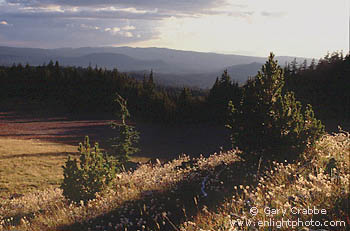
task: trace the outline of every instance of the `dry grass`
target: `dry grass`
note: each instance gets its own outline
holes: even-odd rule
[[[80,205],[68,204],[62,195],[62,191],[58,189],[48,189],[42,192],[30,193],[20,198],[11,200],[5,200],[0,203],[0,217],[2,217],[3,229],[36,230],[57,230],[61,227],[73,224],[87,223],[87,227],[105,227],[110,225],[124,229],[134,230],[138,227],[141,228],[144,223],[138,223],[141,220],[147,221],[148,230],[154,229],[156,226],[163,227],[168,225],[168,221],[165,219],[164,214],[170,217],[171,213],[182,212],[183,204],[189,201],[193,205],[193,196],[186,200],[181,193],[183,188],[179,187],[179,183],[186,181],[193,187],[193,183],[199,180],[196,185],[199,185],[203,175],[208,175],[215,174],[216,167],[224,163],[229,164],[237,160],[234,156],[234,152],[227,153],[218,155],[213,155],[209,158],[199,158],[195,166],[183,167],[183,163],[188,162],[190,158],[186,156],[181,157],[163,165],[157,164],[153,165],[149,164],[145,164],[141,166],[134,172],[126,172],[118,175],[115,186],[108,192],[102,196],[100,196],[84,205]],[[97,217],[106,215],[114,221],[99,224],[102,220]],[[64,230],[87,230],[86,226],[75,228],[73,226]],[[143,208],[141,212],[139,208]],[[11,224],[15,226],[7,226]]]
[[[66,144],[49,142],[36,139],[22,140],[11,138],[0,138],[0,197],[5,198],[9,197],[10,195],[21,194],[39,190],[43,190],[49,187],[58,187],[63,177],[63,172],[62,167],[67,159],[68,155],[78,155],[77,146]],[[132,162],[139,162],[143,163],[149,161],[150,158],[146,157],[133,157]]]
[[[240,163],[236,157],[236,151],[212,155],[208,158],[189,159],[186,155],[163,165],[159,163],[141,165],[136,171],[119,174],[114,185],[110,190],[85,204],[69,204],[62,195],[62,190],[52,188],[26,194],[22,198],[4,200],[0,202],[0,230],[71,230],[180,230],[191,231],[210,230],[214,231],[225,230],[265,230],[268,228],[250,227],[233,227],[231,221],[234,219],[277,220],[281,218],[281,213],[270,217],[262,213],[254,217],[249,214],[249,210],[252,206],[256,206],[260,212],[267,206],[273,208],[296,206],[302,208],[315,206],[327,210],[327,215],[322,217],[309,215],[302,215],[298,217],[303,220],[335,220],[347,222],[348,227],[337,227],[337,230],[348,230],[350,224],[348,212],[350,168],[350,136],[348,132],[324,136],[315,147],[305,152],[304,159],[292,164],[288,163],[275,163],[273,169],[256,177],[257,172],[247,168],[233,168]],[[327,173],[327,165],[333,157],[336,161],[336,170],[332,170],[332,174]],[[216,199],[225,194],[230,195],[225,203]],[[241,180],[253,178],[257,179],[256,184],[250,184]],[[273,227],[269,230],[299,230],[303,227],[290,229],[285,227],[280,229]],[[297,218],[289,213],[285,218],[293,220]],[[203,185],[207,196],[202,195],[201,189]]]
[[[62,166],[66,160],[68,154],[77,153],[77,147],[71,145],[46,142],[38,140],[21,140],[10,138],[0,138],[0,196],[5,197],[14,194],[20,194],[40,189],[44,189],[50,186],[57,187],[63,177],[62,174]]]
[[[221,230],[299,230],[305,230],[317,230],[321,228],[328,230],[350,230],[350,134],[345,132],[332,135],[325,135],[321,140],[317,142],[316,147],[311,149],[304,153],[304,158],[296,163],[292,164],[274,162],[274,167],[260,176],[257,186],[245,185],[234,186],[235,191],[234,196],[221,205],[220,211],[205,211],[200,213],[191,221],[185,222],[180,229],[186,231]],[[313,214],[313,212],[303,212],[303,209],[324,209],[326,214]],[[282,219],[296,222],[300,220],[305,223],[281,223]],[[268,214],[271,209],[280,209],[276,214]],[[259,211],[257,215],[250,214],[253,207]],[[313,226],[306,222],[315,221]],[[281,210],[285,208],[285,215]],[[295,212],[300,208],[302,212]],[[335,160],[334,165],[330,164]],[[244,222],[239,224],[234,222]]]

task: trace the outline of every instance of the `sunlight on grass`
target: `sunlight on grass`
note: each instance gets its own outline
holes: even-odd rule
[[[254,204],[260,211],[267,206],[276,208],[280,206],[287,208],[294,206],[323,208],[327,210],[327,216],[300,215],[299,218],[306,220],[314,219],[323,220],[342,220],[348,223],[349,217],[347,210],[346,203],[349,199],[349,173],[350,134],[345,132],[332,135],[326,135],[312,148],[305,152],[303,158],[295,163],[276,163],[267,171],[258,173],[256,169],[251,169],[247,166],[243,170],[232,168],[235,164],[243,163],[236,156],[238,150],[230,152],[215,154],[207,158],[192,159],[187,156],[183,156],[167,163],[143,164],[133,172],[124,172],[118,175],[115,183],[108,192],[98,195],[96,199],[80,204],[69,204],[62,194],[62,190],[53,187],[28,193],[19,198],[1,200],[0,205],[0,230],[14,229],[21,230],[130,230],[174,230],[194,231],[205,230],[234,230],[230,219],[253,219],[266,220],[272,218],[277,220],[281,218],[280,213],[271,217],[262,214],[252,217],[249,213],[249,209]],[[217,201],[217,196],[224,195],[226,191],[229,196],[225,202]],[[329,167],[333,157],[335,161],[335,168]],[[255,230],[254,227],[245,227],[241,230]],[[205,197],[201,192],[201,185],[207,194]],[[243,178],[257,179],[252,181],[242,181]],[[348,227],[338,227],[338,230],[347,230]],[[297,217],[290,216],[285,218],[295,219]],[[206,207],[213,203],[215,207]],[[278,230],[291,230],[283,228]]]
[[[60,183],[60,180],[63,179],[62,172],[62,166],[67,158],[68,154],[77,153],[77,147],[70,145],[53,143],[36,140],[22,140],[6,138],[0,138],[0,196],[8,197],[9,195],[16,194],[20,194],[39,189],[44,189],[49,186],[53,186],[57,187]]]
[[[267,227],[277,230],[300,230],[308,226],[306,222],[313,220],[316,228],[320,224],[338,224],[331,230],[348,230],[350,223],[349,215],[350,185],[350,134],[345,132],[332,135],[325,135],[321,140],[317,142],[316,147],[311,149],[304,153],[303,159],[294,164],[274,162],[273,168],[260,175],[256,186],[242,185],[234,186],[235,191],[234,196],[227,200],[227,202],[221,205],[220,211],[204,211],[200,213],[192,220],[183,224],[181,230],[188,231],[211,230],[257,230],[267,230]],[[287,218],[291,221],[303,221],[294,226],[278,223],[283,218],[286,222]],[[324,213],[302,212],[295,212],[311,208],[325,211]],[[268,213],[273,210],[280,209],[274,214]],[[258,226],[259,223],[265,222],[265,226]],[[253,207],[257,212],[254,214],[251,213]],[[274,226],[270,219],[274,220]],[[284,209],[285,214],[281,213]]]

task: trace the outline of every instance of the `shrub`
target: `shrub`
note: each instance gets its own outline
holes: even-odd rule
[[[64,179],[61,188],[63,190],[63,194],[68,200],[76,202],[87,201],[96,197],[96,193],[104,191],[108,187],[115,176],[115,161],[104,153],[101,152],[96,142],[93,148],[91,149],[88,136],[86,136],[84,143],[79,145],[80,159],[79,163],[76,158],[75,160],[68,157],[68,159],[63,167],[64,173]]]
[[[231,114],[227,127],[231,129],[231,137],[233,144],[237,146],[242,150],[244,154],[243,158],[255,161],[261,158],[265,160],[275,160],[294,159],[298,154],[305,150],[308,144],[313,144],[324,132],[324,127],[319,120],[315,118],[311,105],[308,105],[304,111],[300,102],[296,100],[293,92],[287,92],[283,94],[284,80],[284,74],[282,69],[274,59],[273,53],[271,53],[268,60],[254,79],[249,80],[243,89],[243,95],[239,104],[234,106],[230,101],[229,106]]]

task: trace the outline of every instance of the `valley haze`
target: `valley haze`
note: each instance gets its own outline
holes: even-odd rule
[[[41,65],[49,63],[50,60],[57,61],[64,66],[77,66],[82,67],[95,66],[108,69],[112,69],[116,68],[120,71],[125,72],[131,72],[143,76],[144,73],[148,74],[152,69],[155,74],[155,80],[163,85],[180,86],[186,86],[204,88],[210,88],[215,81],[216,77],[220,76],[226,68],[230,76],[241,85],[249,78],[256,75],[258,71],[266,60],[265,57],[200,52],[177,50],[173,49],[152,47],[148,48],[120,47],[92,47],[70,48],[45,49],[35,48],[24,48],[0,46],[0,65],[11,65],[14,63],[18,64]],[[302,63],[305,59],[310,63],[311,59],[299,57],[281,56],[276,57],[282,67],[296,59],[297,63]]]

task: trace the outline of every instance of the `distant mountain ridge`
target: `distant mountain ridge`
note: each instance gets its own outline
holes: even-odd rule
[[[264,63],[252,62],[254,63],[246,64],[240,64],[227,67],[228,74],[240,84],[242,84],[246,81],[248,77],[252,77],[256,75],[257,73],[261,68],[263,64]]]
[[[157,79],[166,84],[168,81],[170,85],[184,85],[195,86],[204,88],[211,87],[217,76],[221,75],[224,69],[227,69],[232,78],[241,83],[245,82],[248,77],[256,74],[267,58],[250,56],[185,51],[162,48],[103,47],[62,48],[52,49],[28,48],[21,48],[0,46],[0,65],[11,65],[14,63],[18,63],[34,65],[40,65],[47,63],[51,60],[58,61],[63,65],[68,66],[77,66],[86,67],[90,65],[109,69],[118,68],[118,70],[125,72],[130,72],[139,71],[148,72],[152,69],[155,73]],[[292,61],[295,57],[281,56],[276,57],[281,65]],[[303,62],[305,58],[296,58],[298,63]],[[307,59],[309,63],[312,60]]]

